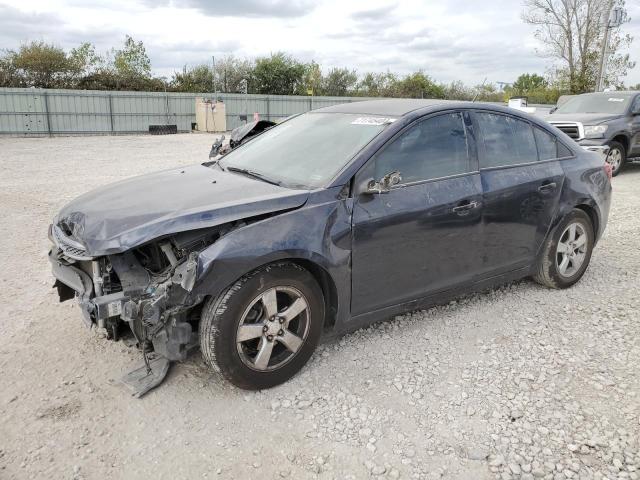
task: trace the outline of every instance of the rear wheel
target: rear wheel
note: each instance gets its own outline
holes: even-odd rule
[[[609,144],[610,149],[606,159],[606,162],[611,166],[612,170],[612,176],[615,176],[622,171],[626,162],[626,150],[623,145],[619,142],[615,141],[611,141]]]
[[[542,254],[539,260],[534,278],[537,282],[548,287],[561,289],[569,287],[579,281],[588,267],[595,241],[595,237],[592,223],[588,215],[583,210],[575,209],[566,216],[554,229],[547,238]]]
[[[200,340],[203,357],[222,376],[237,386],[247,389],[261,389],[275,386],[289,379],[301,369],[313,353],[321,335],[324,316],[324,302],[321,289],[308,271],[293,263],[281,262],[262,267],[241,278],[217,299],[210,300],[204,307],[200,327]]]

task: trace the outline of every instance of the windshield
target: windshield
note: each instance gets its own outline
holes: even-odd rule
[[[386,127],[393,119],[381,117],[333,113],[306,113],[293,118],[268,130],[248,143],[229,153],[220,160],[220,166],[234,170],[242,169],[250,172],[256,177],[260,177],[285,186],[315,188],[324,185],[338,173],[349,161],[358,152]]]
[[[570,99],[564,104],[557,109],[555,113],[593,113],[616,114],[623,114],[629,105],[631,97],[618,95],[612,93],[608,95],[581,95]]]

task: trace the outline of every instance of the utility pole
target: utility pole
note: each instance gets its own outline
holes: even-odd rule
[[[602,91],[604,88],[604,83],[606,75],[607,61],[609,44],[611,29],[619,26],[623,23],[624,11],[620,6],[613,10],[614,0],[609,0],[604,18],[604,34],[602,42],[598,79],[596,87],[596,91]]]
[[[217,101],[217,94],[215,76],[215,56],[212,56],[212,89],[214,93],[214,101],[218,102]]]

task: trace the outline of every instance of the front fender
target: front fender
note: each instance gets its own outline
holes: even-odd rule
[[[192,294],[199,296],[218,296],[229,286],[245,274],[263,265],[285,259],[296,259],[309,261],[323,268],[330,276],[338,293],[337,322],[349,313],[351,289],[350,262],[351,250],[351,199],[338,199],[336,188],[314,194],[303,208],[280,214],[240,228],[227,234],[199,254],[197,275]]]

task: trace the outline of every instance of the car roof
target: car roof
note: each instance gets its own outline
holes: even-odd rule
[[[422,108],[443,104],[450,103],[454,104],[459,102],[437,99],[379,99],[381,100],[358,101],[336,105],[314,110],[314,112],[327,113],[340,113],[370,115],[382,115],[400,117]]]
[[[640,93],[640,91],[611,91],[607,92],[597,92],[585,93],[578,95],[574,95],[577,96],[585,96],[589,95],[594,96],[594,95],[603,96],[609,96],[613,95],[624,96],[632,96],[637,94]]]

